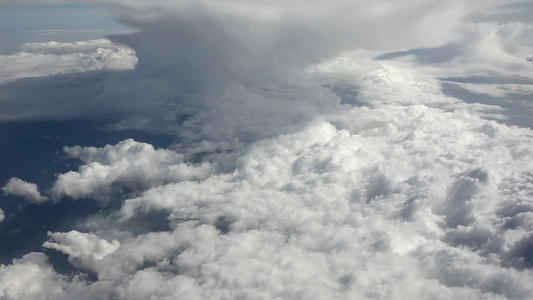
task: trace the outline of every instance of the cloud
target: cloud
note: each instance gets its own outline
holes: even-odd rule
[[[3,210],[1,208],[0,211],[0,222],[1,222],[5,219],[5,215]]]
[[[20,197],[24,197],[26,199],[31,202],[37,203],[41,203],[45,202],[49,200],[49,198],[41,195],[36,184],[26,182],[20,179],[13,177],[8,182],[1,190],[7,195],[11,195]]]
[[[113,59],[104,63],[110,68],[127,69],[135,65],[134,52],[139,60],[135,70],[126,74],[110,74],[91,73],[84,76],[61,76],[3,85],[1,120],[113,119],[120,129],[129,128],[158,130],[175,132],[178,125],[208,105],[220,105],[220,94],[239,97],[242,103],[251,97],[264,97],[260,90],[279,90],[284,83],[308,81],[299,77],[301,69],[351,49],[377,49],[384,51],[422,47],[438,47],[459,41],[475,48],[484,43],[476,35],[494,35],[484,33],[490,24],[469,24],[485,12],[489,15],[499,10],[502,1],[472,1],[467,4],[457,1],[443,3],[434,1],[405,3],[399,4],[393,1],[331,2],[314,1],[303,6],[299,1],[270,2],[224,1],[223,5],[217,1],[153,2],[149,4],[137,1],[86,1],[85,4],[105,6],[115,13],[120,21],[138,29],[135,33],[110,36],[112,41],[128,47],[106,44],[102,48],[111,51]],[[64,45],[32,44],[24,47],[48,53],[43,55],[75,55],[88,47],[94,46],[95,42]],[[489,53],[494,45],[490,45],[471,55],[470,61],[456,62],[459,68],[472,61],[472,72],[480,68],[473,65],[478,54]],[[527,26],[509,24],[507,32],[527,31]],[[93,70],[100,69],[101,63],[91,58],[88,66]],[[36,91],[40,94],[38,102],[27,90]],[[498,48],[511,44],[506,40],[497,44]],[[527,34],[514,35],[513,41]],[[295,116],[290,115],[279,119],[286,120]],[[306,89],[310,86],[302,85],[299,90]],[[84,52],[83,57],[95,54]],[[525,68],[521,73],[528,74]],[[256,131],[247,135],[261,133]],[[292,110],[280,110],[288,113]]]
[[[483,77],[493,77],[531,79],[531,71],[533,66],[528,59],[533,52],[533,41],[530,37],[533,29],[533,23],[511,22],[504,23],[488,22],[464,23],[457,31],[457,36],[440,47],[428,47],[387,53],[375,57],[378,59],[399,61],[403,63],[413,62],[417,64],[417,68],[435,76],[448,77],[458,76],[463,78],[472,76]]]
[[[74,199],[89,197],[106,202],[122,193],[126,194],[141,189],[170,182],[178,182],[184,180],[197,180],[207,177],[213,169],[208,162],[194,166],[183,161],[183,156],[172,151],[163,149],[155,149],[152,145],[128,139],[114,146],[108,145],[102,148],[88,147],[64,147],[68,157],[82,160],[86,164],[81,166],[78,172],[73,171],[59,175],[50,192],[56,199],[63,196],[68,196]]]
[[[533,84],[484,84],[462,83],[453,83],[465,89],[471,93],[489,95],[489,96],[502,98],[509,95],[516,94],[520,94],[527,95],[533,93]]]
[[[0,264],[0,296],[3,299],[42,299],[44,295],[55,295],[65,287],[66,283],[53,269],[51,265],[46,262],[47,258],[43,253],[30,253],[25,255],[20,259],[14,260],[12,265],[5,266]]]
[[[48,241],[43,244],[43,247],[56,250],[68,255],[68,259],[74,266],[88,270],[94,270],[99,262],[106,256],[114,252],[119,248],[120,244],[116,239],[109,242],[91,233],[83,233],[73,230],[64,234],[59,232],[55,233],[49,232],[48,235],[52,241]]]
[[[0,55],[0,65],[2,70],[0,74],[0,82],[8,81],[20,78],[37,77],[84,72],[98,70],[129,70],[134,68],[137,62],[137,58],[134,51],[130,48],[124,46],[112,44],[110,41],[102,39],[82,42],[68,43],[51,42],[37,43],[26,43],[21,46],[22,51],[7,55]]]
[[[461,24],[474,14],[498,5],[490,2],[478,2],[465,6],[459,0],[445,3],[412,1],[400,4],[393,1],[365,1],[361,2],[335,1],[331,2],[314,1],[303,5],[297,1],[277,2],[225,1],[224,5],[211,1],[187,1],[174,4],[163,2],[152,2],[149,6],[141,2],[122,3],[117,9],[116,2],[110,1],[109,6],[115,8],[122,22],[139,29],[139,33],[112,37],[116,41],[124,43],[135,49],[140,58],[138,70],[152,74],[158,70],[163,70],[188,86],[209,85],[214,82],[234,80],[243,83],[254,83],[285,78],[299,68],[315,63],[349,49],[378,49],[384,51],[391,49],[439,46],[456,39]],[[163,49],[177,49],[172,53]]]
[[[225,160],[234,159],[232,172],[216,172],[199,180],[181,180],[139,186],[139,196],[126,198],[120,205],[119,218],[105,225],[88,223],[97,236],[115,237],[121,246],[107,255],[94,268],[100,280],[113,280],[117,282],[111,289],[125,298],[140,295],[158,298],[174,297],[183,293],[199,298],[250,297],[299,299],[309,297],[341,299],[351,296],[372,299],[436,298],[525,299],[532,295],[529,245],[530,241],[532,204],[527,196],[531,191],[531,131],[485,120],[464,110],[449,111],[420,104],[393,102],[394,93],[387,94],[387,88],[394,88],[421,101],[433,96],[435,103],[446,102],[446,97],[412,74],[379,66],[365,73],[373,75],[361,81],[359,99],[377,104],[370,106],[338,106],[335,112],[309,122],[301,129],[241,145],[237,156],[219,153]],[[128,227],[120,225],[134,218],[140,218],[154,211],[164,211],[169,229],[162,232],[124,234]],[[76,148],[68,151],[87,165],[114,155],[106,154],[106,148]],[[379,106],[373,95],[380,85],[385,92]],[[112,152],[122,146],[107,146],[107,152]],[[152,282],[161,282],[156,290]]]
[[[4,90],[22,92],[20,87],[30,83],[60,91],[58,103],[67,103],[71,95],[80,95],[70,116],[110,113],[118,129],[133,127],[171,132],[177,143],[163,150],[130,139],[102,147],[64,147],[67,157],[81,162],[77,170],[59,174],[49,192],[53,199],[69,198],[99,201],[102,210],[52,234],[43,247],[63,252],[75,267],[95,272],[91,281],[79,274],[58,275],[40,254],[30,254],[1,269],[10,282],[21,282],[15,269],[31,266],[37,290],[10,291],[14,298],[35,295],[52,298],[98,298],[285,299],[524,299],[531,298],[533,210],[532,194],[532,130],[486,120],[478,113],[503,113],[500,107],[470,104],[444,94],[437,75],[448,74],[463,62],[468,73],[495,57],[497,74],[528,67],[508,53],[516,46],[502,47],[502,26],[484,23],[465,24],[496,13],[502,1],[441,2],[427,1],[400,4],[390,1],[277,2],[205,1],[176,3],[129,1],[98,1],[114,10],[121,21],[140,29],[137,33],[109,37],[134,49],[140,61],[134,71],[117,74],[86,73],[72,89],[52,85],[68,77],[59,76],[4,84]],[[430,62],[440,73],[407,62],[375,63],[375,51],[439,47],[460,41],[456,55]],[[316,65],[344,50],[359,47],[365,49]],[[73,49],[44,45],[52,53],[68,53]],[[23,182],[25,186],[38,193],[37,187]],[[510,24],[510,32],[517,33],[517,26]]]

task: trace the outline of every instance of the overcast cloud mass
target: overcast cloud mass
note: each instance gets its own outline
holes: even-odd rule
[[[50,135],[60,144],[56,169],[36,163],[30,172],[4,175],[0,208],[0,238],[44,242],[2,254],[0,269],[0,299],[533,299],[533,5],[526,1],[434,1],[345,1],[153,1],[89,0],[82,3],[106,9],[132,32],[83,41],[22,42],[14,52],[0,55],[0,121],[6,124],[71,124],[78,121],[98,125],[99,138],[72,145],[66,137]],[[174,142],[156,146],[146,141],[123,137],[105,145],[98,142],[118,132],[125,136],[134,131],[171,137]],[[30,156],[40,157],[39,145],[26,145],[24,137],[4,147],[36,147]],[[6,5],[36,4],[31,1],[4,1]],[[29,182],[46,175],[49,181]],[[58,1],[40,1],[50,6]],[[42,221],[28,219],[36,214]]]

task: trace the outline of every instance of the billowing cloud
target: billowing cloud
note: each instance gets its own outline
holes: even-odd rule
[[[49,232],[48,235],[52,241],[48,241],[43,244],[43,247],[60,251],[68,255],[68,259],[74,266],[92,271],[96,266],[94,266],[106,256],[114,252],[119,248],[120,244],[116,239],[109,242],[91,233],[83,233],[73,230],[66,233],[53,233]]]
[[[122,193],[133,192],[140,189],[169,182],[177,182],[183,180],[195,180],[207,177],[212,169],[209,162],[194,166],[183,161],[183,156],[172,151],[163,149],[156,150],[151,144],[139,143],[130,139],[113,146],[109,145],[103,148],[87,147],[83,148],[78,146],[64,149],[68,157],[82,160],[86,164],[81,166],[78,172],[73,171],[59,175],[51,191],[52,195],[56,198],[63,196],[68,196],[74,199],[89,197],[103,201],[108,201]]]
[[[63,77],[21,82],[2,86],[4,92],[0,99],[3,109],[0,120],[86,118],[93,119],[111,118],[120,123],[117,128],[155,129],[175,132],[176,123],[181,123],[209,105],[221,106],[227,99],[223,96],[238,97],[245,104],[250,97],[264,97],[264,91],[281,92],[271,83],[292,84],[303,81],[299,77],[301,69],[348,50],[359,49],[379,50],[376,54],[404,49],[429,49],[457,45],[462,56],[454,57],[453,69],[445,68],[446,76],[457,75],[457,71],[465,70],[474,73],[481,69],[486,74],[497,71],[507,74],[531,74],[527,59],[519,58],[514,54],[528,57],[527,45],[516,42],[527,38],[530,28],[529,24],[491,24],[486,19],[500,11],[510,12],[501,1],[446,1],[413,1],[399,4],[393,1],[314,1],[303,4],[298,1],[275,2],[255,1],[183,1],[179,3],[130,1],[84,1],[85,4],[106,6],[117,15],[119,20],[137,29],[136,33],[109,36],[112,41],[127,45],[132,48],[108,45],[102,48],[121,52],[108,61],[110,68],[134,66],[133,48],[139,60],[135,72],[119,75],[92,74],[86,77]],[[87,47],[80,44],[65,46],[43,44],[24,46],[28,49],[46,49],[50,55],[59,49],[71,49],[60,55],[72,55]],[[39,92],[38,101],[20,85]],[[309,86],[301,85],[298,90],[312,90]],[[234,86],[245,86],[245,93]],[[281,118],[286,120],[293,115]]]
[[[84,84],[60,93],[59,103],[66,102],[67,95],[84,93],[74,105],[74,112],[95,102],[94,114],[112,114],[115,129],[138,128],[170,132],[177,142],[164,150],[129,139],[102,147],[64,147],[67,156],[80,162],[78,170],[58,174],[49,192],[54,200],[98,201],[103,210],[76,221],[72,227],[52,232],[43,247],[63,252],[75,268],[92,271],[92,281],[75,272],[59,276],[45,260],[44,254],[32,253],[1,268],[7,282],[21,282],[14,270],[32,267],[36,289],[12,289],[8,297],[74,298],[307,299],[532,299],[533,233],[533,130],[506,125],[483,117],[507,113],[503,106],[465,102],[444,94],[439,76],[472,75],[480,65],[484,74],[508,75],[514,69],[526,75],[529,61],[518,57],[529,47],[504,34],[531,30],[520,24],[490,24],[485,21],[499,11],[503,1],[412,1],[400,4],[392,1],[328,2],[272,1],[183,1],[178,3],[130,1],[86,1],[110,7],[124,23],[139,29],[136,33],[109,37],[134,49],[140,61],[134,71],[104,77],[79,77]],[[66,76],[34,81],[18,81],[3,86],[11,92],[27,83],[48,86]],[[442,48],[452,54],[422,62],[421,55],[428,52],[437,57]],[[508,88],[515,92],[526,87],[494,86],[492,96]],[[394,60],[376,62],[377,50]],[[22,182],[28,195],[38,187]],[[419,58],[402,60],[403,50]],[[19,108],[17,116],[36,117]],[[341,51],[362,48],[335,58]],[[8,95],[0,100],[10,104]]]
[[[2,189],[3,193],[7,195],[11,195],[19,197],[23,197],[31,202],[40,203],[50,200],[47,196],[42,196],[38,189],[37,185],[33,183],[29,183],[17,178],[13,177],[8,182]]]
[[[84,226],[94,233],[83,234],[76,231],[50,234],[54,241],[44,245],[67,253],[76,266],[93,270],[99,279],[91,285],[90,293],[115,293],[124,299],[136,296],[160,298],[188,295],[193,298],[252,297],[298,299],[312,297],[334,299],[353,297],[369,299],[433,299],[437,298],[526,299],[533,295],[530,251],[533,209],[531,198],[531,130],[502,125],[459,109],[452,111],[426,105],[446,102],[447,98],[415,75],[379,66],[361,74],[359,100],[369,106],[336,105],[335,113],[326,112],[300,129],[240,145],[235,155],[216,151],[208,157],[226,161],[231,171],[214,169],[203,177],[168,177],[161,183],[159,171],[183,163],[184,156],[170,150],[155,150],[147,145],[128,140],[114,146],[65,148],[68,154],[84,163],[77,174],[81,175],[96,162],[113,166],[122,164],[138,168],[137,162],[143,161],[142,176],[130,176],[138,195],[131,194],[122,201],[116,215],[102,223],[89,220]],[[168,230],[142,233],[128,231],[128,222],[152,218],[151,213],[160,211],[167,218]],[[111,177],[111,171],[104,176],[91,176],[91,185],[81,176],[70,178],[69,186],[114,186],[121,184],[122,176]],[[384,91],[395,88],[399,93],[382,93],[380,102],[375,97],[380,86]],[[98,194],[86,193],[85,197],[98,199]],[[398,102],[393,101],[395,94],[404,95]],[[137,174],[134,168],[125,174]],[[64,181],[60,174],[56,182]]]
[[[477,23],[466,23],[457,30],[457,37],[438,47],[429,47],[392,52],[377,56],[378,59],[395,60],[401,64],[415,63],[418,69],[435,76],[444,77],[457,77],[461,78],[476,77],[484,77],[507,78],[507,81],[514,79],[532,79],[533,65],[530,58],[533,54],[533,42],[531,38],[533,31],[533,23],[509,22],[510,23],[481,22]]]
[[[42,299],[44,295],[55,295],[64,288],[66,283],[62,279],[53,269],[51,265],[46,262],[47,258],[43,253],[29,253],[20,259],[14,260],[12,264],[8,266],[0,265],[0,296],[3,299]]]
[[[29,43],[21,45],[22,51],[7,55],[0,55],[0,66],[2,70],[0,73],[0,82],[22,78],[48,76],[53,75],[84,72],[98,70],[126,70],[133,69],[138,61],[134,51],[130,48],[124,46],[113,44],[108,40],[102,40],[68,43],[51,42],[39,43]]]

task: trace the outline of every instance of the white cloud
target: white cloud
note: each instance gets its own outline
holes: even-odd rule
[[[55,295],[65,288],[66,284],[62,277],[55,273],[51,265],[46,262],[47,258],[43,253],[31,253],[25,255],[20,259],[14,260],[12,265],[5,266],[0,264],[0,297],[3,299],[42,299],[46,297]]]
[[[112,199],[118,190],[127,190],[115,204],[119,209],[115,214],[98,216],[105,222],[87,222],[84,226],[90,234],[77,231],[50,233],[52,240],[43,246],[67,253],[73,265],[96,272],[97,282],[77,290],[93,295],[112,294],[122,298],[143,297],[165,298],[187,295],[191,298],[312,298],[343,299],[350,297],[373,299],[449,299],[464,298],[487,299],[524,299],[533,295],[530,251],[533,208],[531,201],[532,133],[527,129],[507,126],[486,120],[463,109],[449,109],[450,102],[461,103],[442,94],[437,80],[381,64],[366,70],[353,71],[353,82],[341,75],[342,83],[357,85],[357,100],[367,106],[341,105],[338,97],[316,86],[309,92],[300,92],[300,87],[313,87],[311,83],[296,85],[291,89],[273,85],[269,91],[246,90],[243,86],[231,86],[217,98],[190,98],[189,107],[204,107],[190,112],[191,116],[178,131],[184,138],[175,150],[154,149],[151,145],[128,140],[101,148],[76,146],[64,149],[68,156],[84,162],[78,171],[59,175],[52,190],[54,195],[65,195],[75,198]],[[149,222],[156,211],[169,227],[161,232],[135,231],[132,223]],[[188,159],[212,161],[204,164],[189,164]],[[246,138],[245,130],[260,132]],[[258,116],[273,116],[268,122]],[[303,117],[284,120],[289,115]],[[193,156],[202,152],[203,158]]]
[[[109,201],[113,196],[117,196],[156,185],[160,185],[169,182],[175,182],[185,180],[195,180],[204,178],[210,174],[212,169],[209,163],[205,163],[197,165],[192,165],[183,161],[183,156],[172,151],[163,149],[155,149],[152,145],[128,139],[114,146],[108,145],[102,148],[88,147],[65,147],[64,150],[70,158],[76,158],[81,160],[86,164],[80,167],[78,172],[73,171],[59,175],[51,191],[52,195],[56,198],[68,196],[74,199],[89,197],[102,201]]]
[[[0,222],[1,222],[5,219],[5,215],[3,210],[1,208],[0,211]]]
[[[49,200],[49,198],[41,195],[36,184],[26,182],[20,179],[13,177],[8,182],[1,190],[7,195],[11,195],[20,197],[24,197],[26,199],[31,202],[37,203],[41,203],[45,202]]]
[[[503,1],[470,1],[396,3],[391,1],[335,2],[226,2],[206,1],[173,3],[152,1],[150,8],[140,1],[122,2],[100,1],[113,4],[121,19],[142,31],[113,38],[135,48],[141,63],[130,75],[111,78],[94,98],[103,102],[117,98],[117,106],[139,105],[147,114],[133,114],[118,127],[144,120],[138,128],[153,128],[162,123],[179,138],[171,150],[129,140],[100,148],[75,146],[64,148],[68,156],[83,162],[78,170],[59,175],[50,192],[55,197],[87,198],[113,202],[102,211],[76,224],[89,234],[76,231],[50,233],[51,240],[43,246],[68,254],[70,263],[96,273],[95,282],[68,280],[52,272],[34,282],[52,282],[40,294],[55,299],[60,285],[70,297],[102,298],[275,299],[525,299],[533,297],[532,281],[533,191],[533,134],[530,129],[508,126],[479,117],[478,111],[491,112],[495,107],[471,105],[443,94],[437,75],[456,73],[462,62],[469,73],[478,65],[501,75],[511,70],[528,71],[528,67],[510,54],[513,47],[523,52],[522,44],[504,46],[503,32],[520,32],[514,25],[486,24],[464,25],[486,10],[490,16]],[[362,51],[315,68],[316,73],[302,74],[300,70],[351,47],[397,50],[401,47],[434,47],[461,41],[459,55],[430,65],[440,72],[432,73],[407,61],[373,66],[372,55]],[[24,261],[4,267],[10,280],[19,282],[14,272]],[[135,227],[153,222],[166,223],[157,230]],[[50,268],[39,256],[36,270]],[[49,52],[64,51],[59,47],[44,45]],[[457,33],[460,28],[471,28],[463,35]],[[494,58],[495,67],[486,66]]]
[[[470,1],[466,3],[459,1],[440,2],[436,1],[412,1],[400,3],[393,1],[327,1],[308,1],[304,3],[299,1],[184,1],[177,3],[170,3],[163,1],[152,1],[149,5],[141,1],[114,1],[87,1],[103,5],[107,5],[122,17],[124,21],[135,23],[136,21],[147,23],[159,18],[163,9],[169,14],[177,14],[181,16],[186,13],[195,13],[199,11],[214,16],[227,16],[235,20],[240,19],[252,24],[263,23],[277,30],[278,28],[272,25],[283,25],[289,33],[294,28],[299,28],[300,38],[306,39],[305,34],[311,33],[317,38],[331,42],[329,47],[339,44],[363,47],[390,47],[397,49],[421,46],[440,45],[453,37],[458,24],[483,16],[490,15],[501,9],[502,5],[516,3],[521,1],[504,2],[500,1]],[[232,26],[229,18],[221,24]],[[235,27],[237,33],[247,32]],[[258,27],[268,33],[269,28]],[[268,40],[268,35],[261,37]],[[357,30],[364,27],[366,30]]]
[[[457,36],[438,47],[426,47],[392,52],[375,56],[380,59],[387,59],[389,63],[410,68],[416,68],[419,72],[423,72],[434,77],[451,77],[466,78],[473,77],[504,78],[508,80],[517,79],[532,79],[533,64],[528,60],[533,52],[533,41],[531,37],[533,32],[533,23],[510,22],[506,23],[488,22],[463,23],[457,30]]]
[[[142,195],[124,200],[120,211],[121,219],[114,225],[124,231],[128,228],[120,225],[158,210],[167,211],[170,230],[123,237],[117,250],[105,256],[95,269],[100,279],[121,281],[111,288],[125,298],[139,295],[158,298],[173,297],[186,293],[194,298],[251,297],[297,299],[312,297],[334,299],[353,297],[372,299],[446,299],[465,298],[488,299],[524,299],[533,295],[529,282],[533,276],[530,270],[531,255],[526,249],[530,242],[533,206],[527,196],[533,189],[528,175],[531,169],[531,131],[488,121],[462,110],[450,112],[420,104],[393,102],[394,93],[384,93],[382,102],[372,107],[339,106],[337,111],[310,122],[304,128],[239,146],[231,172],[216,173],[197,181],[181,181],[142,188]],[[359,94],[362,101],[371,101],[378,86],[397,89],[402,96],[413,95],[412,101],[425,102],[426,96],[435,98],[434,103],[446,102],[444,95],[435,92],[428,82],[418,82],[415,76],[379,66],[370,71],[377,80],[364,80]],[[104,160],[100,148],[75,148],[71,153],[89,165],[92,161]],[[107,225],[94,227],[96,234],[106,234]],[[152,282],[162,282],[159,289],[152,287]]]
[[[57,42],[53,41],[47,42],[39,42],[25,43],[20,46],[21,50],[25,52],[33,53],[52,54],[68,54],[73,52],[80,53],[90,53],[98,49],[102,48],[106,48],[118,50],[125,47],[122,45],[113,44],[110,40],[105,39],[99,39],[95,40],[91,40],[78,42]]]
[[[43,247],[60,251],[68,255],[68,259],[74,266],[89,270],[94,270],[99,262],[106,256],[114,252],[119,248],[120,244],[116,239],[109,242],[91,233],[83,233],[73,230],[72,231],[65,233],[56,232],[56,233],[49,232],[48,235],[52,241],[48,241],[43,244]]]
[[[503,98],[511,94],[521,94],[526,95],[533,94],[533,84],[484,84],[462,83],[453,83],[467,90],[472,93],[479,94],[483,94],[488,95],[494,97]]]
[[[22,51],[7,55],[0,55],[0,82],[3,82],[20,78],[36,77],[83,72],[98,70],[129,70],[134,68],[137,62],[137,58],[134,51],[130,48],[122,45],[113,44],[108,40],[91,40],[91,41],[68,43],[51,42],[37,43],[29,43],[21,45]]]
[[[446,67],[452,72],[461,70],[460,74],[464,75],[468,74],[483,75],[489,76],[498,74],[502,76],[530,78],[533,65],[523,57],[522,51],[530,52],[533,51],[530,37],[533,32],[533,24],[514,23],[508,24],[484,23],[468,24],[463,30],[463,36],[460,43],[465,49],[465,53],[458,57],[451,60],[451,66]]]

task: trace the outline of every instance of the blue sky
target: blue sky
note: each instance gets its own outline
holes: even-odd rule
[[[91,6],[75,5],[43,5],[21,6],[0,6],[0,31],[4,33],[9,32],[36,30],[63,30],[98,29],[124,29],[125,27],[114,21],[111,15],[103,9]]]
[[[0,52],[11,52],[15,51],[16,47],[25,42],[43,42],[52,40],[66,42],[88,40],[102,37],[107,34],[127,31],[131,29],[126,26],[115,21],[110,13],[104,9],[98,7],[81,5],[0,5]]]

